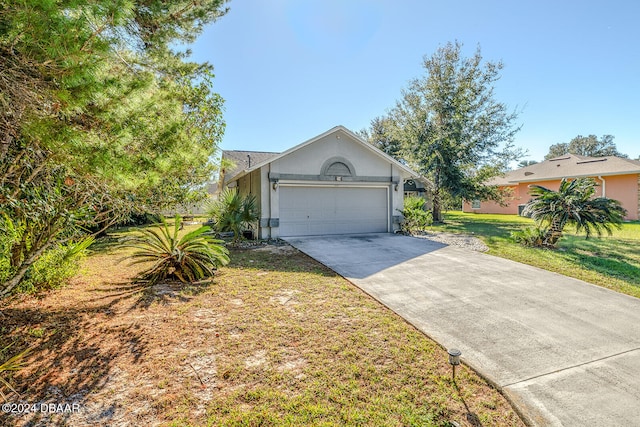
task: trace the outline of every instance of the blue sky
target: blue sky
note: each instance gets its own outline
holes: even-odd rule
[[[194,60],[210,62],[215,68],[215,90],[225,98],[226,133],[221,148],[226,149],[267,151],[283,151],[340,124],[354,131],[368,127],[371,120],[392,108],[410,79],[423,75],[422,60],[450,41],[461,41],[466,56],[471,56],[479,44],[484,60],[503,61],[505,66],[495,87],[496,99],[521,112],[518,121],[523,127],[513,142],[528,151],[527,159],[542,160],[550,145],[568,141],[578,135],[614,135],[618,150],[634,158],[640,157],[640,9],[638,0],[482,0],[436,1],[403,0],[389,1],[367,0],[231,0],[229,13],[210,26],[192,47]]]

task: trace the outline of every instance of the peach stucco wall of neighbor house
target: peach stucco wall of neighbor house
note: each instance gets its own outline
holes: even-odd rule
[[[596,196],[602,196],[603,190],[606,197],[613,199],[618,200],[627,211],[626,220],[636,220],[640,219],[640,174],[629,174],[627,175],[603,176],[602,178],[592,177],[599,185],[596,190]],[[463,212],[506,214],[518,214],[518,205],[527,203],[530,199],[528,191],[530,185],[540,185],[553,190],[558,190],[561,180],[554,180],[552,181],[534,182],[520,183],[515,186],[512,186],[513,194],[507,201],[508,205],[504,206],[494,202],[482,201],[479,208],[473,208],[472,202],[464,202],[463,207]]]
[[[520,196],[521,190],[518,185],[511,187],[512,194],[504,201],[509,204],[502,206],[498,203],[490,201],[481,201],[479,207],[475,208],[473,207],[473,203],[465,201],[463,205],[463,212],[480,213],[511,214],[518,214],[518,206],[522,197]]]
[[[630,174],[628,175],[604,176],[606,190],[606,197],[620,201],[622,205],[627,211],[626,219],[631,220],[638,220],[640,215],[639,208],[640,210],[640,190],[639,188],[640,174]]]

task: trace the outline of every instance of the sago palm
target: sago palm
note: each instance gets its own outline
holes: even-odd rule
[[[526,205],[523,214],[529,215],[539,223],[543,223],[546,227],[546,231],[543,241],[543,246],[554,247],[562,236],[565,227],[570,224],[575,226],[577,232],[584,231],[588,239],[595,231],[600,236],[604,230],[611,236],[613,227],[619,228],[625,215],[626,211],[618,201],[604,197],[594,197],[596,184],[592,178],[580,178],[574,180],[562,179],[558,190],[554,191],[539,185],[533,185],[529,186],[529,192],[533,199]]]
[[[229,260],[228,251],[223,245],[222,241],[214,238],[209,232],[211,227],[204,226],[179,237],[179,233],[181,218],[177,215],[173,229],[169,226],[164,218],[159,229],[151,228],[142,230],[136,235],[124,241],[124,246],[139,249],[130,257],[134,259],[132,264],[153,262],[152,266],[140,273],[138,279],[153,285],[166,279],[177,279],[184,283],[197,281],[213,276],[217,267],[228,264]]]

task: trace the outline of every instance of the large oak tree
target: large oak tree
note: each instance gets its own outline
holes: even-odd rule
[[[495,99],[494,85],[500,77],[499,72],[504,66],[501,62],[484,62],[479,47],[473,56],[466,58],[461,55],[462,45],[457,42],[443,45],[430,57],[425,57],[423,63],[424,75],[410,81],[401,98],[388,116],[394,125],[396,139],[402,142],[402,157],[416,170],[431,180],[433,187],[433,206],[432,210],[434,221],[441,221],[442,198],[445,192],[454,198],[502,200],[503,195],[497,188],[483,184],[490,178],[504,172],[510,161],[517,159],[523,154],[511,144],[519,127],[515,124],[517,113],[508,111],[507,106]]]
[[[580,155],[591,157],[597,157],[614,156],[627,158],[628,156],[618,151],[612,135],[604,135],[599,139],[594,135],[584,136],[578,135],[569,142],[555,144],[550,147],[548,153],[545,157],[546,160],[562,156],[570,153]]]

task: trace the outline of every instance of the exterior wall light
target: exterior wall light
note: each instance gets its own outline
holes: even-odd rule
[[[274,181],[276,182],[273,182],[272,186],[273,190],[277,190],[278,186],[279,186],[278,181]]]
[[[455,380],[455,370],[456,366],[460,365],[460,361],[461,351],[453,348],[448,350],[449,359],[449,363],[452,365],[452,378],[454,382]]]

